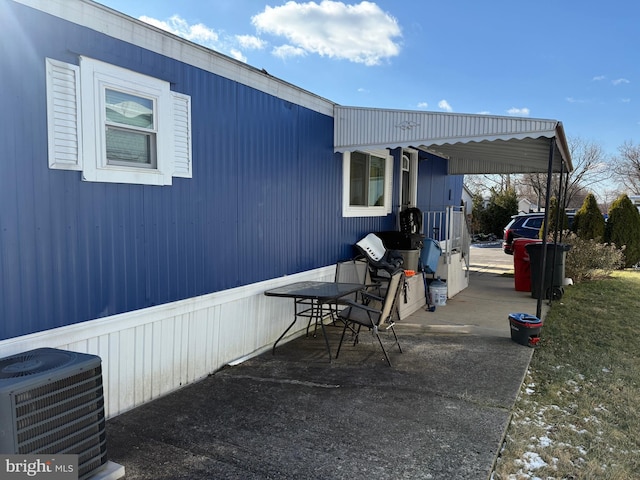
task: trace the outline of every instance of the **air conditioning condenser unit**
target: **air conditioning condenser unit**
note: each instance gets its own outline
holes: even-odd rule
[[[78,454],[79,480],[88,478],[107,462],[104,402],[101,360],[98,356],[50,348],[40,348],[0,359],[0,452],[6,454]]]

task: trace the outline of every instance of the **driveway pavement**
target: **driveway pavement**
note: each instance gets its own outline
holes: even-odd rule
[[[126,480],[195,479],[488,479],[503,439],[513,405],[534,350],[511,341],[508,320],[509,312],[535,312],[536,302],[529,294],[515,291],[512,277],[504,274],[512,270],[512,258],[497,248],[472,248],[470,286],[433,312],[420,310],[395,325],[404,353],[389,345],[392,369],[384,362],[379,346],[366,334],[358,346],[344,345],[339,358],[329,362],[323,339],[304,336],[278,347],[274,356],[269,352],[221,370],[206,379],[107,421],[108,459],[126,467]],[[329,328],[331,346],[336,346],[341,328]]]

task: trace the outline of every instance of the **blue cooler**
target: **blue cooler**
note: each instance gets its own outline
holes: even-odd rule
[[[435,239],[425,239],[420,255],[419,261],[421,269],[425,273],[436,274],[439,260],[442,252],[440,245]]]
[[[533,347],[539,342],[540,338],[539,336],[543,323],[537,316],[524,313],[509,313],[509,319],[511,335],[512,340],[520,344]]]

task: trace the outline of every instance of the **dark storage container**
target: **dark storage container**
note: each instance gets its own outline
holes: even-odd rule
[[[512,340],[520,344],[527,346],[535,346],[541,337],[539,337],[543,322],[536,316],[524,313],[511,313],[509,316],[509,321]]]
[[[425,236],[421,234],[408,234],[398,231],[383,231],[375,233],[382,241],[385,247],[390,250],[408,250],[421,249],[422,247]]]

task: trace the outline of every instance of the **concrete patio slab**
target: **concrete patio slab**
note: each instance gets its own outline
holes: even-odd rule
[[[235,366],[227,367],[204,380],[107,421],[109,459],[125,466],[127,479],[482,479],[488,479],[500,448],[513,405],[534,350],[511,341],[507,314],[514,312],[535,312],[536,301],[528,294],[514,291],[512,278],[499,271],[513,259],[495,248],[480,269],[472,267],[470,286],[433,312],[421,310],[395,325],[404,353],[385,338],[393,367],[385,364],[379,345],[366,333],[358,345],[344,344],[339,359],[328,360],[323,337],[300,337],[277,348],[275,354],[265,353]],[[333,327],[328,329],[334,353],[342,329]],[[494,256],[497,268],[488,269]]]

